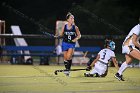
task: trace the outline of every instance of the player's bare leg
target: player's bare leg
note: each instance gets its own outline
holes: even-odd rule
[[[133,58],[140,60],[140,51],[136,50],[138,49],[133,49],[128,56],[128,54],[125,55],[126,60],[121,66],[118,72],[121,76],[122,74],[126,68],[127,68],[128,64],[132,62]]]
[[[140,51],[136,49],[134,49],[130,52],[130,56],[131,56],[136,59],[139,60],[140,60]]]
[[[130,55],[126,54],[125,56],[126,60],[121,66],[118,71],[115,75],[115,79],[116,78],[119,80],[124,81],[123,76],[122,78],[122,73],[125,71],[128,66],[128,64],[132,62],[132,58],[133,59]]]
[[[66,70],[68,70],[68,71],[66,71],[63,73],[67,75],[65,76],[69,76],[70,71],[69,73],[70,68],[71,69],[72,60],[72,56],[74,52],[74,49],[70,48],[70,49],[67,50],[69,51],[65,51],[64,54],[64,62]]]

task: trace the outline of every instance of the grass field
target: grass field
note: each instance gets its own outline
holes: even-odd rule
[[[15,65],[0,65],[0,93],[122,93],[140,93],[140,68],[128,68],[124,74],[125,80],[127,81],[118,81],[118,80],[114,78],[114,74],[116,71],[116,69],[112,67],[113,68],[109,68],[109,71],[107,77],[103,78],[94,78],[84,77],[83,74],[86,71],[79,71],[71,72],[71,73],[70,77],[66,77],[63,73],[59,72],[57,76],[52,72],[57,69],[63,69],[63,66],[39,66]],[[71,68],[83,68],[85,67],[79,66],[74,66]]]

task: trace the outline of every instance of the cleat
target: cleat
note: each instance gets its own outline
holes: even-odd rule
[[[84,73],[84,76],[87,77],[87,75],[88,74]]]
[[[124,80],[122,75],[120,75],[121,79],[121,81],[126,81]]]
[[[69,77],[69,73],[68,73],[64,75],[68,76],[66,77]]]
[[[118,73],[117,73],[113,76],[120,81],[124,81],[125,80],[121,77],[123,76]]]
[[[63,72],[65,73],[64,74],[68,77],[69,77],[70,71],[68,70]]]
[[[95,77],[103,77],[101,76],[97,73],[95,73]]]
[[[54,74],[57,75],[57,71],[55,71]]]
[[[84,73],[84,76],[87,77],[94,77],[93,74],[88,73]]]
[[[113,76],[120,81],[121,79],[119,73],[117,73]]]

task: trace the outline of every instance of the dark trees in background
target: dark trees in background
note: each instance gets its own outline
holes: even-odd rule
[[[7,31],[9,31],[10,25],[20,25],[20,26],[24,32],[22,33],[41,33],[38,31],[39,27],[25,18],[24,18],[5,7],[1,5],[4,2],[9,5],[31,18],[35,19],[35,21],[39,22],[43,25],[51,30],[47,32],[53,33],[55,32],[50,32],[55,30],[55,22],[58,20],[65,20],[65,15],[66,15],[68,11],[70,11],[75,15],[75,19],[76,23],[80,29],[81,33],[84,34],[90,34],[88,35],[94,34],[99,35],[101,34],[106,35],[111,34],[109,35],[119,34],[117,35],[123,34],[127,34],[132,27],[138,23],[138,18],[140,15],[140,11],[139,13],[140,7],[139,8],[140,2],[140,0],[2,0],[4,1],[1,1],[0,11],[1,9],[0,18],[6,20],[7,26]]]

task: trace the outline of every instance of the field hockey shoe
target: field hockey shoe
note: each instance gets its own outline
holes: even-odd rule
[[[69,77],[70,73],[70,71],[64,71],[64,74]]]
[[[84,76],[87,77],[94,77],[94,75],[89,73],[84,73]]]
[[[113,76],[120,81],[124,81],[123,76],[118,73],[117,73]]]

